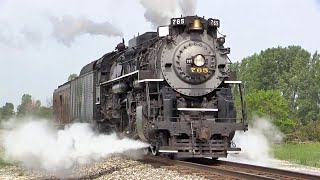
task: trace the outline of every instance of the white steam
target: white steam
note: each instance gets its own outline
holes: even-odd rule
[[[151,22],[154,27],[155,27],[168,24],[170,19],[174,17],[178,17],[181,15],[185,16],[190,15],[195,15],[197,0],[145,0],[140,0],[141,5],[144,7],[146,11],[145,10],[144,17],[145,17],[147,21]]]
[[[81,17],[77,18],[70,16],[63,16],[61,20],[58,18],[53,16],[49,16],[49,19],[52,24],[53,28],[53,36],[58,42],[62,42],[64,44],[68,46],[70,46],[76,37],[85,34],[94,35],[115,36],[123,36],[122,32],[118,29],[108,22],[98,23],[88,19],[85,17]]]
[[[8,161],[21,163],[26,168],[37,170],[44,170],[48,172],[57,174],[66,173],[76,166],[94,162],[110,156],[116,153],[124,153],[129,150],[137,150],[148,146],[148,144],[130,139],[119,139],[116,134],[107,135],[97,134],[91,130],[89,124],[74,124],[64,130],[57,131],[51,126],[49,122],[42,120],[44,121],[33,121],[21,124],[5,133],[3,139],[3,144],[5,151],[5,156]]]
[[[279,129],[274,125],[269,120],[260,118],[253,121],[252,125],[249,126],[248,131],[244,132],[239,132],[241,131],[236,132],[235,136],[233,140],[237,147],[241,147],[241,153],[237,154],[230,154],[227,160],[258,165],[268,166],[272,165],[273,156],[272,153],[272,146],[274,143],[278,143],[282,141],[283,135]]]
[[[179,6],[181,10],[181,14],[184,15],[195,15],[197,4],[197,0],[179,0]]]
[[[39,32],[29,27],[25,26],[20,30],[20,32],[24,37],[25,41],[29,44],[33,44],[36,45],[41,43],[43,39],[42,34]]]
[[[28,46],[32,45],[36,47],[42,42],[43,38],[41,33],[33,28],[32,28],[28,26],[23,26],[20,30],[16,31],[12,28],[8,22],[9,21],[1,21],[0,19],[0,45],[2,45],[16,49],[23,49]]]
[[[140,2],[142,5],[146,10],[144,14],[144,18],[145,17],[147,21],[151,22],[154,27],[156,27],[160,25],[163,25],[168,24],[170,18],[175,16],[175,14],[177,6],[175,2],[175,0],[151,0],[153,1],[147,0],[141,0]]]

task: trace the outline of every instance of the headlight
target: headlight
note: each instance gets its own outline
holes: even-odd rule
[[[199,54],[200,55],[196,55],[193,61],[194,65],[198,66],[199,67],[203,66],[205,63],[205,57],[204,56]]]

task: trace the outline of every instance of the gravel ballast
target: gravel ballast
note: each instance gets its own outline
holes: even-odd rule
[[[183,175],[175,171],[164,168],[156,168],[151,165],[142,163],[142,162],[130,159],[126,157],[118,156],[114,156],[109,158],[89,165],[83,166],[76,168],[72,171],[71,175],[64,175],[58,176],[50,175],[46,173],[37,173],[30,171],[26,171],[19,167],[13,166],[7,166],[1,169],[0,170],[0,179],[15,179],[19,180],[30,179],[95,179],[99,180],[130,179],[158,179],[167,180],[171,179],[182,180],[203,180],[204,178],[198,176],[192,175]]]

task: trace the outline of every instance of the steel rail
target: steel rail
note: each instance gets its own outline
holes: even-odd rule
[[[197,159],[197,161],[187,162],[188,161],[172,160],[164,157],[154,156],[148,155],[143,158],[147,161],[151,161],[166,165],[164,167],[176,166],[176,168],[185,168],[190,169],[192,175],[192,171],[196,172],[193,174],[199,174],[198,171],[202,172],[201,174],[205,173],[208,177],[212,176],[213,177],[218,174],[219,175],[224,176],[228,179],[236,178],[237,179],[249,179],[256,180],[260,179],[264,180],[277,179],[305,179],[316,180],[320,179],[320,176],[315,175],[296,172],[289,171],[278,169],[266,167],[253,165],[239,163],[224,161],[220,161],[216,160],[216,161],[209,159]]]
[[[297,172],[286,170],[268,167],[261,166],[248,164],[234,162],[226,161],[222,161],[220,160],[216,162],[218,163],[216,164],[221,165],[232,168],[238,168],[244,170],[251,170],[266,173],[270,173],[270,174],[283,176],[290,177],[296,179],[303,179],[314,180],[318,180],[320,179],[320,175],[309,174],[305,173]]]

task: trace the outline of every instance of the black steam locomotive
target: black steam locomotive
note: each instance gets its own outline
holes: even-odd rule
[[[228,66],[230,62],[227,56],[230,52],[229,48],[224,48],[225,36],[218,37],[218,28],[221,22],[217,19],[207,19],[195,16],[172,18],[169,26],[158,27],[158,32],[147,32],[130,40],[127,47],[124,42],[117,44],[115,51],[111,52],[83,67],[80,73],[79,77],[67,82],[54,91],[53,98],[54,111],[56,123],[62,126],[76,122],[87,122],[95,124],[99,131],[107,133],[114,132],[134,139],[138,139],[150,143],[150,151],[153,155],[168,154],[179,158],[202,157],[226,157],[229,151],[237,151],[241,149],[232,146],[232,140],[236,130],[247,130],[246,115],[242,95],[243,89],[241,81],[236,81]],[[238,97],[241,107],[237,117],[233,92],[239,93]]]

